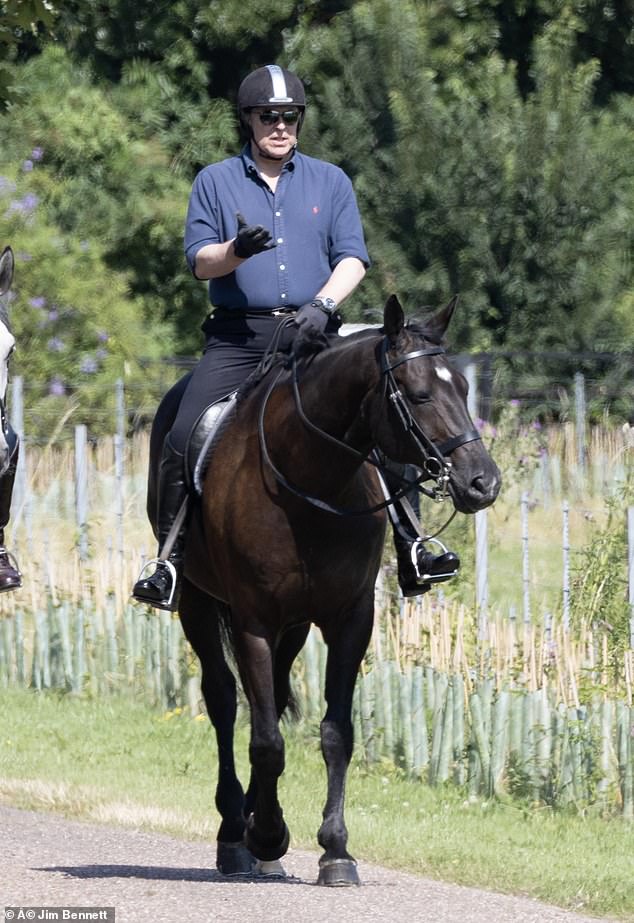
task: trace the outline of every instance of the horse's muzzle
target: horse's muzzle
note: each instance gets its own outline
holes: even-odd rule
[[[501,477],[498,466],[489,458],[488,463],[478,466],[474,466],[466,477],[464,471],[458,475],[454,468],[450,478],[449,491],[456,510],[462,513],[473,513],[486,508],[493,504],[498,495],[501,485]]]

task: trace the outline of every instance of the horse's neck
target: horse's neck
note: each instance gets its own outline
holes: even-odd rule
[[[378,373],[372,344],[357,349],[351,344],[334,348],[332,352],[320,354],[305,368],[299,370],[297,390],[300,398],[294,396],[292,383],[288,383],[273,394],[265,418],[265,432],[268,447],[275,463],[294,480],[301,471],[301,482],[305,489],[335,493],[351,478],[362,463],[362,457],[371,449],[371,441],[361,411],[364,398],[376,383]]]
[[[354,430],[359,431],[360,410],[364,399],[375,383],[378,373],[372,341],[351,341],[318,355],[305,374],[300,375],[298,387],[302,408],[311,422],[335,437],[341,439]]]

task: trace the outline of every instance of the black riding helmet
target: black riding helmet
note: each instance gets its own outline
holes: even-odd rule
[[[291,105],[299,109],[301,113],[297,125],[297,135],[299,135],[306,104],[304,87],[302,81],[293,73],[278,65],[266,65],[250,73],[239,86],[237,101],[239,118],[244,128],[249,132],[249,127],[245,118],[245,114],[255,107],[278,107]]]

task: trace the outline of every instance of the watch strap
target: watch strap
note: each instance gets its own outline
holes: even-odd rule
[[[314,299],[311,303],[313,306],[321,308],[327,315],[333,315],[337,308],[337,303],[332,298],[324,297],[319,297]]]

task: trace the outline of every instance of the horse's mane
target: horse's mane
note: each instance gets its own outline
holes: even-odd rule
[[[236,394],[236,403],[238,404],[246,399],[274,366],[279,368],[288,364],[288,357],[285,353],[277,352],[270,357],[266,356],[246,379],[239,388]]]
[[[362,329],[348,335],[337,337],[333,336],[326,338],[318,334],[311,344],[312,350],[306,361],[310,362],[315,356],[326,351],[338,352],[348,347],[353,343],[384,335],[385,331],[383,326]],[[289,353],[279,351],[270,355],[266,355],[255,370],[248,377],[238,390],[236,398],[238,403],[246,399],[272,368],[290,367]],[[415,336],[419,336],[436,345],[440,344],[442,338],[434,334],[427,325],[424,319],[413,317],[408,319],[404,329]]]

